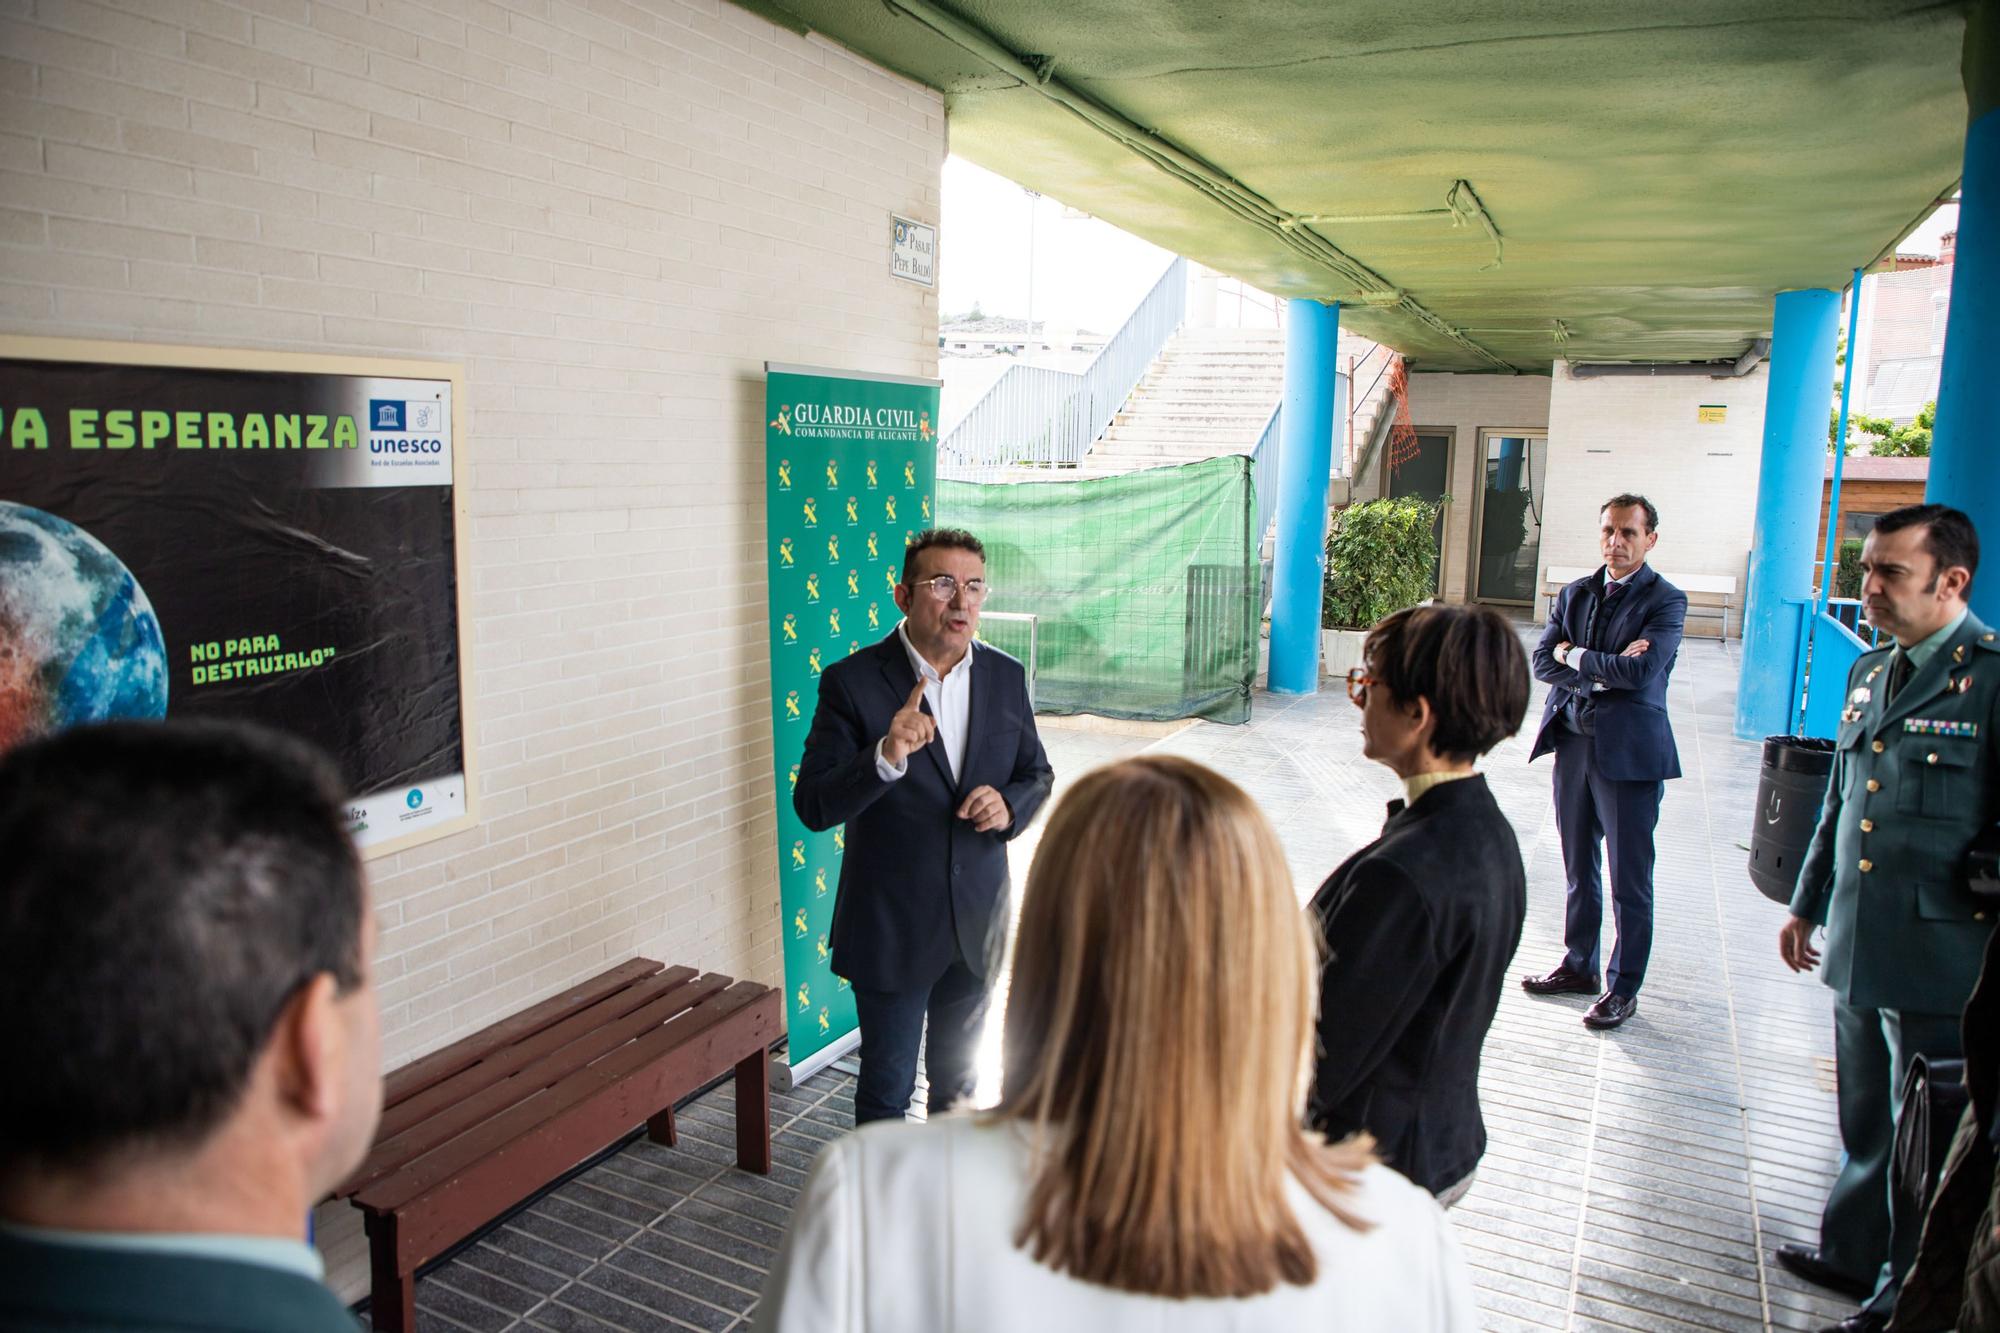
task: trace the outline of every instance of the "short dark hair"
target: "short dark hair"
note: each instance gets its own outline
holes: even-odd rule
[[[1485,753],[1500,741],[1517,733],[1525,716],[1531,685],[1525,651],[1512,625],[1496,611],[1484,606],[1431,605],[1409,608],[1386,617],[1371,630],[1362,648],[1368,670],[1398,703],[1408,704],[1420,697],[1429,700],[1436,722],[1429,746],[1438,756],[1469,759]]]
[[[1619,509],[1636,506],[1644,510],[1647,532],[1655,532],[1658,528],[1658,513],[1656,507],[1645,496],[1632,493],[1622,493],[1607,500],[1600,508],[1600,514],[1613,509]]]
[[[986,554],[983,545],[975,535],[964,529],[946,527],[926,530],[918,534],[906,547],[902,571],[902,582],[907,585],[913,578],[918,555],[922,552],[934,548],[963,550],[984,559]]]
[[[1876,518],[1872,531],[1882,533],[1890,533],[1921,525],[1926,529],[1925,548],[1933,556],[1937,573],[1954,566],[1964,567],[1970,575],[1976,575],[1979,559],[1979,542],[1976,531],[1968,515],[1954,507],[1933,503],[1904,506]]]
[[[301,742],[246,723],[201,722],[112,723],[75,728],[18,747],[0,758],[0,1008],[7,1027],[0,1091],[0,1170],[88,1167],[127,1149],[179,1149],[198,1145],[232,1113],[288,999],[320,973],[331,973],[342,992],[360,984],[364,891],[359,859],[345,825],[342,785],[328,760]]]

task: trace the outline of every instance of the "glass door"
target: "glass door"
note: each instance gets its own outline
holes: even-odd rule
[[[1413,496],[1435,502],[1446,498],[1450,472],[1451,434],[1420,431],[1416,438],[1416,452],[1398,464],[1385,462],[1387,474],[1383,493],[1390,498]],[[1435,588],[1442,590],[1443,552],[1445,532],[1445,506],[1440,506],[1434,529],[1437,554]]]
[[[1546,477],[1547,439],[1539,435],[1481,432],[1482,481],[1478,514],[1476,596],[1479,601],[1532,605],[1538,589],[1538,561]]]

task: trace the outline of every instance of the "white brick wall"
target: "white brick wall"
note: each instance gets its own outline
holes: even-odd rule
[[[930,293],[888,277],[888,213],[935,219],[946,136],[940,98],[820,40],[798,37],[719,0],[318,0],[8,0],[0,5],[0,331],[421,357],[466,363],[473,476],[472,583],[482,823],[471,832],[374,864],[387,1056],[393,1065],[636,952],[774,982],[779,974],[762,547],[762,362],[767,359],[935,375],[937,310]],[[321,1211],[324,1226],[344,1229],[352,1210]]]
[[[1713,379],[1705,376],[1572,378],[1565,366],[1557,366],[1550,406],[1550,455],[1541,565],[1597,566],[1598,509],[1604,500],[1625,490],[1646,495],[1660,512],[1660,539],[1649,561],[1664,573],[1729,575],[1737,578],[1739,611],[1753,524],[1768,378],[1768,362],[1741,378]],[[1727,419],[1714,425],[1699,422],[1696,409],[1705,403],[1725,406]],[[1699,615],[1689,622],[1692,634],[1714,634],[1718,627],[1715,617]]]

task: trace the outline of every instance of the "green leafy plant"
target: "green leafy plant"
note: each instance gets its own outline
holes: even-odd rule
[[[1847,451],[1851,450],[1866,438],[1873,457],[1929,457],[1936,410],[1934,399],[1925,405],[1909,425],[1899,427],[1890,419],[1850,413]],[[1829,452],[1832,452],[1838,429],[1838,406],[1831,410],[1829,422]]]
[[[1395,611],[1429,600],[1436,588],[1436,521],[1449,497],[1428,501],[1415,497],[1375,500],[1349,506],[1335,513],[1326,547],[1328,560],[1323,591],[1322,624],[1327,629],[1366,629]]]
[[[1863,541],[1858,538],[1845,538],[1839,544],[1837,555],[1835,586],[1835,596],[1848,599],[1859,599],[1863,572],[1860,566]]]

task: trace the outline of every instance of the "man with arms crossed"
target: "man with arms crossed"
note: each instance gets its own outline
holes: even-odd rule
[[[904,1116],[913,1091],[919,1047],[925,1036],[929,1111],[941,1112],[970,1087],[978,1017],[1006,926],[1007,842],[1028,826],[1050,792],[1053,774],[1037,734],[1023,666],[1008,655],[973,639],[987,591],[982,545],[968,531],[941,529],[921,533],[908,548],[894,602],[906,617],[889,636],[826,669],[794,793],[795,810],[814,831],[847,824],[847,842],[831,934],[833,970],[853,985],[861,1036],[861,1065],[855,1098],[856,1124]]]
[[[1920,505],[1882,515],[1864,544],[1862,594],[1867,621],[1895,644],[1860,657],[1849,674],[1829,790],[1779,938],[1781,958],[1794,971],[1813,971],[1823,956],[1811,943],[1815,927],[1825,926],[1823,979],[1833,989],[1839,1113],[1844,1159],[1823,1212],[1818,1246],[1780,1245],[1778,1262],[1802,1278],[1868,1301],[1859,1312],[1831,1328],[1844,1333],[1876,1333],[1886,1326],[1903,1275],[1914,1257],[1923,1219],[1898,1209],[1889,1189],[1889,1168],[1903,1079],[1913,1055],[1949,1059],[1961,1055],[1960,1018],[1979,972],[1993,916],[1966,888],[1961,864],[1972,839],[2000,813],[1995,734],[2000,728],[2000,639],[1968,611],[1966,599],[1979,559],[1977,535],[1964,513],[1941,505]]]
[[[344,824],[342,792],[328,764],[303,746],[262,729],[212,723],[121,723],[75,730],[18,747],[0,761],[0,1070],[0,1329],[239,1330],[243,1333],[354,1333],[354,1320],[321,1282],[321,1259],[303,1239],[308,1213],[364,1156],[381,1103],[377,1009],[369,974],[373,930],[359,863]]]
[[[1554,753],[1554,797],[1567,881],[1564,959],[1547,974],[1522,978],[1523,987],[1535,995],[1598,992],[1603,901],[1598,846],[1601,837],[1609,855],[1616,937],[1604,991],[1583,1016],[1586,1027],[1613,1029],[1633,1015],[1650,956],[1653,921],[1654,832],[1666,781],[1682,773],[1666,710],[1666,690],[1683,632],[1687,597],[1644,563],[1657,540],[1658,511],[1643,496],[1623,493],[1607,501],[1599,513],[1602,569],[1562,589],[1532,660],[1535,677],[1550,685],[1541,727],[1530,760]]]

